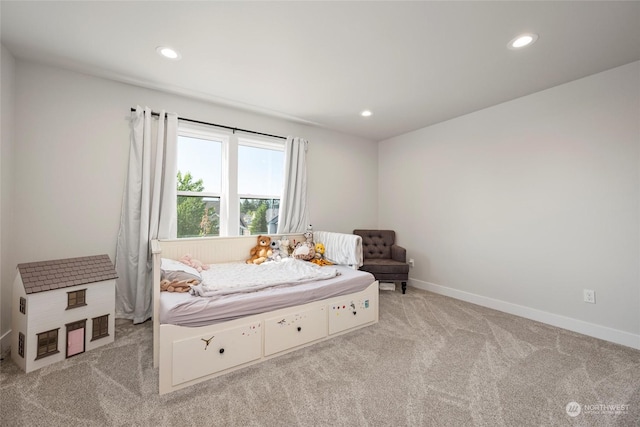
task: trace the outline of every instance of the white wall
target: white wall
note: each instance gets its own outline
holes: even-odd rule
[[[15,66],[15,60],[13,56],[3,45],[1,49],[0,63],[1,67],[0,97],[1,101],[0,110],[1,123],[0,142],[0,285],[0,354],[4,354],[10,345],[10,338],[11,318],[12,314],[10,305],[12,284],[15,274],[14,256],[10,244],[12,233],[12,219],[13,169],[12,165],[14,140]]]
[[[310,141],[308,156],[310,212],[314,229],[347,232],[361,226],[374,226],[377,222],[377,145],[371,141],[315,127],[240,111],[190,99],[28,62],[18,59],[16,63],[15,138],[15,152],[10,160],[14,167],[15,194],[11,201],[16,214],[10,225],[16,236],[8,242],[15,256],[9,268],[15,269],[16,263],[107,253],[114,260],[123,188],[128,160],[129,138],[128,119],[130,108],[138,104],[176,112],[179,116],[249,129],[272,134],[301,136]],[[2,282],[3,293],[11,286],[13,278]],[[9,303],[3,300],[2,310],[10,310]]]
[[[399,242],[408,249],[408,256],[416,260],[410,275],[410,284],[639,348],[640,344],[640,251],[639,247],[640,127],[640,61],[381,142],[379,146],[379,226],[397,230]],[[583,303],[583,288],[596,290],[596,305]]]

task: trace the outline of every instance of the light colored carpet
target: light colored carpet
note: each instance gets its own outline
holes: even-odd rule
[[[0,425],[8,426],[496,426],[640,426],[640,351],[624,347],[410,287],[405,296],[398,290],[380,292],[380,320],[378,324],[168,395],[157,395],[158,374],[152,367],[152,325],[118,320],[114,343],[25,375],[10,359],[0,364]],[[568,416],[565,406],[574,401],[581,405],[581,413],[575,417]]]

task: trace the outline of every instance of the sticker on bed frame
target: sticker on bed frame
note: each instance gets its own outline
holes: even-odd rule
[[[242,336],[248,336],[253,335],[259,333],[259,329],[261,325],[261,323],[256,323],[258,324],[251,325],[247,327],[248,329],[248,331],[246,332],[242,332]]]
[[[301,315],[300,313],[293,314],[293,318],[284,318],[276,323],[280,326],[282,327],[291,325],[296,323],[306,318],[307,317],[306,313],[305,315]]]
[[[207,339],[201,338],[201,340],[205,342],[205,345],[204,350],[208,350],[207,349],[212,340],[215,336],[210,337],[212,338]]]
[[[351,300],[349,305],[343,304],[332,306],[332,309],[336,315],[337,316],[339,316],[341,310],[347,310],[351,309],[352,313],[356,308],[356,304],[352,301]],[[370,307],[369,299],[367,299],[363,301],[359,301],[358,304],[361,308],[366,309]]]

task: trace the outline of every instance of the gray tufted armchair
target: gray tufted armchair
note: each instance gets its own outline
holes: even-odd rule
[[[362,236],[363,252],[363,264],[360,270],[371,272],[378,281],[400,281],[402,284],[402,293],[405,295],[409,270],[409,266],[406,262],[406,250],[402,247],[395,244],[395,231],[391,230],[377,230],[355,229],[352,234]]]

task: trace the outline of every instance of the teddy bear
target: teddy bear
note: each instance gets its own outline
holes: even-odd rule
[[[246,260],[246,264],[260,264],[267,260],[268,257],[273,254],[271,247],[271,238],[268,236],[259,235],[257,238],[257,245],[250,250],[250,258]]]
[[[282,260],[281,252],[280,247],[280,241],[276,240],[272,240],[270,244],[271,251],[271,255],[268,256],[267,260],[269,261],[273,261],[277,262]]]
[[[188,266],[195,268],[198,272],[202,272],[204,270],[208,270],[209,266],[205,264],[203,264],[200,260],[196,259],[195,259],[189,254],[185,254],[184,256],[179,259],[180,262]]]
[[[313,235],[312,231],[308,230],[302,235],[305,237],[305,242],[299,242],[296,247],[293,253],[294,258],[308,261],[314,259],[315,253],[315,246],[313,242]]]

